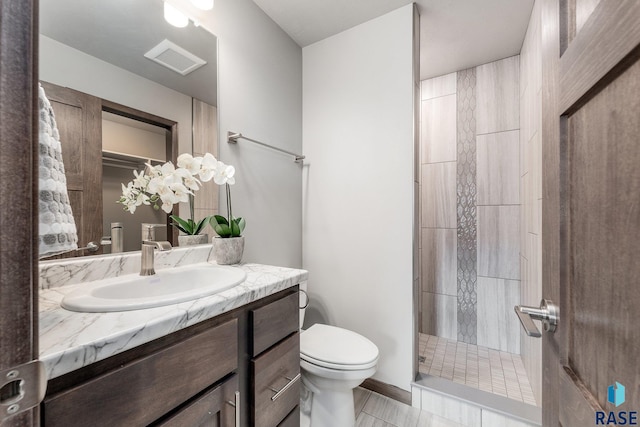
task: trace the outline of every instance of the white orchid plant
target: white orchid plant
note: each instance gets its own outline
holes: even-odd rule
[[[232,211],[230,185],[232,185],[236,182],[234,177],[235,171],[235,167],[226,165],[216,175],[214,179],[216,183],[220,185],[225,184],[227,200],[227,217],[219,215],[214,215],[210,217],[210,223],[216,233],[222,238],[240,237],[246,225],[245,219],[241,217],[233,218]]]
[[[222,234],[226,234],[226,228],[217,226],[226,222],[227,228],[236,229],[236,227],[229,227],[229,222],[223,217],[217,219],[212,216],[208,216],[198,221],[194,219],[194,206],[195,192],[200,189],[202,182],[207,182],[213,179],[218,185],[227,185],[228,211],[231,211],[229,185],[235,182],[234,176],[235,168],[218,160],[210,153],[195,157],[188,153],[182,153],[177,160],[177,169],[171,161],[161,165],[147,164],[147,168],[142,171],[134,171],[134,179],[126,185],[122,184],[122,195],[118,202],[124,205],[124,209],[133,214],[139,205],[152,205],[155,210],[161,209],[168,214],[173,210],[173,205],[180,202],[189,203],[190,211],[190,218],[186,219],[181,218],[176,215],[170,215],[174,226],[187,235],[198,235],[210,220],[215,232],[221,233],[221,237],[230,237]],[[232,219],[231,223],[241,224],[244,230],[245,220],[240,217],[237,222]]]

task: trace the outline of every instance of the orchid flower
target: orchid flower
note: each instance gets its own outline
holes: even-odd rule
[[[219,161],[217,163],[216,172],[214,176],[214,180],[216,184],[220,185],[227,184],[231,185],[235,183],[235,179],[233,176],[235,173],[235,168],[230,165],[225,165],[223,162]]]
[[[134,171],[134,179],[126,185],[122,184],[122,195],[118,202],[122,204],[126,210],[133,214],[138,206],[145,205],[153,205],[154,209],[161,209],[169,215],[173,209],[173,205],[177,203],[189,203],[190,213],[190,219],[185,220],[174,215],[170,215],[174,225],[181,231],[187,234],[198,234],[213,217],[209,216],[198,222],[194,221],[194,202],[195,192],[201,188],[202,182],[207,182],[213,179],[218,185],[226,184],[230,220],[237,223],[230,226],[233,231],[232,235],[238,235],[244,227],[244,220],[232,218],[230,210],[231,206],[229,185],[234,183],[235,168],[218,161],[211,153],[205,153],[202,157],[184,153],[177,157],[176,165],[169,161],[161,165],[153,165],[147,162],[145,171]],[[242,221],[240,229],[237,221]]]
[[[211,180],[214,176],[216,172],[217,168],[217,161],[215,157],[210,153],[206,153],[202,158],[201,162],[201,166],[200,170],[198,174],[202,182],[207,182]]]

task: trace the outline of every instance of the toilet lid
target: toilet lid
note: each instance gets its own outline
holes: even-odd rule
[[[327,367],[347,370],[364,369],[374,366],[377,362],[379,352],[377,346],[366,338],[352,331],[332,326],[321,324],[315,324],[301,334],[300,339],[300,349],[302,359],[314,364]]]

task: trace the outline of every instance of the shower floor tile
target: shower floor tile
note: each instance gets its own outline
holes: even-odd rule
[[[441,377],[471,387],[529,404],[537,405],[523,364],[520,355],[500,351],[421,333],[419,341],[419,372],[426,374]]]

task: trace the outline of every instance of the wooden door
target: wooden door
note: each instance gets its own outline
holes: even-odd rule
[[[37,233],[38,226],[37,201],[38,94],[37,87],[37,62],[34,57],[37,47],[37,1],[27,0],[5,0],[0,3],[0,203],[0,372],[4,371],[0,378],[0,384],[4,384],[7,371],[36,359],[38,355],[38,297],[37,262],[38,256]],[[14,414],[3,423],[2,427],[23,426],[39,426],[37,406],[36,409]],[[7,389],[0,390],[0,423],[5,417],[11,405],[7,405]],[[30,384],[26,384],[28,394]]]
[[[42,85],[54,111],[60,137],[69,197],[78,233],[78,244],[81,248],[91,241],[99,243],[103,234],[102,165],[102,99],[71,89],[51,84],[43,81]],[[102,248],[92,255],[102,253]],[[78,256],[83,252],[76,252]]]
[[[613,425],[612,415],[620,425],[624,417],[631,426],[628,411],[640,411],[640,328],[637,324],[640,311],[640,199],[640,17],[640,0],[542,0],[543,96],[543,297],[559,302],[560,310],[559,328],[555,334],[545,333],[543,337],[543,418],[545,426],[576,426]],[[626,391],[623,404],[621,385]]]

